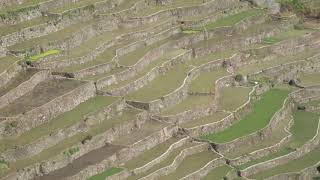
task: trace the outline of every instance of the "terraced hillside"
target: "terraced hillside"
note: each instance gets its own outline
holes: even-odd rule
[[[1,0],[0,5],[0,179],[17,180],[58,180],[62,179],[79,180],[123,180],[146,180],[155,179],[168,180],[211,179],[320,179],[320,28],[318,0],[291,1],[237,0]]]

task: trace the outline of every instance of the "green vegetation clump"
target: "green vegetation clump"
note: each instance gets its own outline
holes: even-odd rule
[[[8,163],[3,160],[0,160],[0,176],[4,175],[9,169],[9,167]]]
[[[75,147],[71,148],[63,152],[63,154],[67,156],[68,157],[70,157],[74,154],[78,152],[79,152],[80,148],[78,147]]]
[[[35,62],[33,61],[37,61],[41,59],[49,56],[56,55],[61,53],[61,50],[50,50],[45,52],[44,52],[40,54],[32,56],[28,58],[29,60],[30,61]]]
[[[304,13],[306,9],[306,8],[302,1],[300,0],[279,0],[279,2],[283,8],[284,7],[288,9],[288,10],[292,10],[296,12],[297,13]]]
[[[125,169],[121,168],[113,167],[111,168],[106,170],[102,173],[91,177],[87,180],[104,180],[108,177],[113,175],[119,173]]]

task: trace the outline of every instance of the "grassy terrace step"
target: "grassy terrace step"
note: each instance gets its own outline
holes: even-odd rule
[[[75,1],[64,4],[64,6],[62,7],[51,9],[49,9],[49,12],[54,13],[62,13],[69,10],[83,7],[91,5],[93,5],[98,2],[102,2],[106,0],[77,0],[79,1]]]
[[[102,78],[118,73],[126,70],[127,69],[129,68],[127,67],[120,67],[118,68],[112,69],[111,71],[104,73],[100,73],[95,75],[87,76],[81,79],[92,81],[96,81]]]
[[[20,85],[22,83],[26,81],[36,73],[40,71],[36,69],[28,69],[25,71],[20,72],[17,76],[10,80],[5,86],[1,87],[0,88],[0,97],[6,94],[6,93]]]
[[[146,164],[157,158],[167,151],[170,146],[180,140],[180,138],[174,138],[174,137],[156,146],[151,149],[144,152],[144,153],[137,157],[125,163],[124,167],[131,170],[141,167]]]
[[[224,165],[213,169],[209,174],[202,179],[203,180],[219,180],[223,179],[232,168],[226,165]]]
[[[258,15],[263,13],[266,11],[259,9],[250,9],[233,15],[221,18],[212,22],[207,23],[204,27],[206,30],[210,31],[220,27],[231,26],[235,25],[237,23],[249,17]],[[203,30],[203,26],[202,28],[196,29],[194,30]]]
[[[159,121],[150,120],[143,124],[143,125],[140,129],[136,129],[132,132],[114,141],[113,144],[127,146],[137,142],[150,135],[160,130],[168,125],[168,124],[157,122]]]
[[[138,91],[129,94],[127,98],[131,100],[142,101],[151,101],[162,97],[163,96],[168,94],[176,89],[180,86],[181,86],[188,73],[188,72],[193,68],[185,64],[180,64],[182,65],[177,65],[176,68],[170,70],[163,75],[156,78],[147,85],[142,88]]]
[[[48,17],[40,17],[36,18],[26,21],[13,25],[4,25],[0,26],[0,36],[4,36],[9,34],[17,32],[25,28],[26,28],[42,24],[46,23],[49,19]]]
[[[304,86],[311,86],[320,84],[320,73],[318,72],[314,72],[316,73],[302,73],[299,78],[301,82],[300,84]]]
[[[214,93],[215,89],[215,81],[220,78],[229,74],[228,73],[225,69],[217,69],[216,71],[210,72],[204,72],[202,73],[194,80],[193,81],[189,87],[189,92]],[[183,112],[199,106],[204,106],[208,107],[209,105],[213,103],[214,97],[215,96],[202,96],[190,95],[180,103],[168,109],[161,114],[164,115],[171,115]]]
[[[300,37],[304,35],[312,33],[315,30],[305,29],[295,29],[285,32],[283,32],[275,36],[263,39],[263,43],[268,44],[274,44],[280,42],[284,40]]]
[[[247,87],[224,87],[220,90],[221,92],[221,97],[219,98],[218,105],[218,109],[223,110],[229,111],[233,111],[235,110],[242,105],[248,100],[249,96],[249,94],[252,89]]]
[[[239,137],[242,137],[249,134],[261,129],[266,126],[269,122],[271,118],[281,107],[283,103],[289,92],[287,90],[273,89],[263,94],[260,100],[256,101],[253,105],[253,109],[251,113],[243,118],[237,123],[236,123],[224,131],[214,134],[209,134],[202,137],[204,139],[215,142],[219,143],[223,143],[231,141]]]
[[[244,74],[249,74],[260,71],[264,69],[276,66],[283,64],[301,60],[304,60],[315,55],[319,53],[320,52],[316,49],[307,49],[304,51],[299,53],[286,56],[280,56],[267,61],[260,62],[247,65],[237,70],[236,71],[237,74],[241,74],[246,75]]]
[[[123,81],[121,81],[116,84],[111,85],[106,87],[103,89],[101,90],[105,91],[121,87],[142,77],[152,70],[154,67],[162,65],[165,62],[170,60],[170,59],[175,57],[182,53],[186,52],[186,50],[178,49],[177,50],[173,50],[169,52],[168,52],[164,55],[157,59],[153,61],[135,76],[133,78]]]
[[[46,103],[53,99],[66,93],[83,84],[84,82],[77,81],[65,79],[63,80],[57,80],[53,79],[55,80],[51,80],[39,83],[32,91],[17,99],[8,105],[1,109],[0,110],[0,116],[3,117],[8,117],[17,115],[21,113],[29,111]]]
[[[2,73],[9,67],[16,62],[22,59],[14,56],[7,56],[5,57],[0,58],[0,74]]]
[[[131,176],[126,180],[135,180],[143,177],[156,171],[158,171],[157,170],[170,165],[174,160],[181,152],[181,151],[185,149],[197,145],[194,143],[188,142],[182,146],[178,148],[177,148],[170,153],[169,156],[158,164],[154,166],[146,172],[141,174]]]
[[[166,176],[163,176],[158,179],[163,180],[174,180],[179,179],[191,173],[196,171],[204,166],[210,161],[220,156],[218,156],[218,155],[213,152],[208,150],[209,151],[205,151],[188,156],[185,158],[174,172]]]
[[[118,125],[135,119],[135,115],[137,115],[140,111],[133,109],[127,109],[120,115],[114,117],[110,119],[102,121],[100,124],[98,124],[91,126],[88,132],[83,132],[71,137],[67,138],[60,142],[56,145],[47,149],[36,155],[22,160],[17,161],[11,164],[10,165],[10,169],[13,170],[19,169],[35,163],[43,161],[61,153],[62,153],[70,147],[79,143],[86,138],[86,137],[91,136],[93,137],[106,131]],[[117,147],[121,147],[121,144],[120,146],[116,145]]]
[[[285,155],[291,152],[296,148],[300,147],[309,140],[313,138],[313,137],[316,133],[319,121],[319,114],[309,112],[299,111],[295,111],[293,115],[294,119],[294,123],[290,130],[293,136],[292,135],[292,140],[289,142],[278,151],[276,152],[261,158],[251,161],[240,166],[237,167],[240,169],[244,169],[252,165],[272,159],[273,159],[277,157]],[[308,129],[308,131],[304,130]]]
[[[279,174],[283,173],[296,172],[300,171],[305,168],[309,167],[316,164],[320,161],[320,147],[317,147],[317,148],[313,150],[305,155],[297,159],[291,161],[285,164],[278,166],[272,168],[254,175],[251,177],[249,178],[259,179],[263,179]]]
[[[25,133],[18,137],[8,137],[0,140],[0,153],[7,149],[12,148],[16,146],[22,146],[26,144],[30,143],[41,137],[48,135],[53,132],[57,130],[69,127],[78,122],[82,120],[87,114],[96,112],[109,105],[116,101],[118,98],[106,96],[96,96],[82,103],[77,106],[72,110],[64,113],[60,115],[51,121],[45,124],[39,126]]]
[[[215,112],[214,114],[198,119],[188,122],[184,123],[181,124],[181,127],[186,128],[191,128],[207,124],[219,121],[228,116],[229,114],[225,112]]]
[[[215,61],[224,58],[226,58],[230,57],[238,51],[231,49],[226,49],[226,50],[213,53],[203,56],[197,58],[193,58],[189,63],[190,65],[199,66],[209,62]]]
[[[68,37],[73,33],[87,26],[95,23],[95,21],[93,20],[89,20],[91,21],[82,22],[75,24],[69,26],[63,29],[53,33],[47,35],[32,39],[24,41],[15,45],[9,47],[8,49],[12,51],[22,51],[27,50],[33,47],[43,45],[52,41],[60,41]]]
[[[213,94],[215,90],[215,86],[216,80],[217,80],[222,77],[229,75],[229,74],[226,69],[220,68],[210,72],[203,72],[193,81],[189,87],[189,92],[213,92]]]
[[[173,3],[168,3],[168,5],[156,5],[154,4],[145,9],[141,10],[134,15],[137,16],[145,16],[150,15],[156,13],[160,11],[167,10],[179,7],[186,7],[198,5],[202,4],[205,2],[202,0],[175,0],[171,2]]]
[[[210,107],[212,104],[214,100],[214,96],[210,95],[206,96],[202,95],[198,96],[199,95],[188,95],[183,101],[176,105],[168,109],[161,113],[161,115],[166,116],[175,115],[194,108],[205,107]]]
[[[119,58],[119,64],[123,65],[124,66],[131,66],[138,62],[140,59],[150,51],[157,48],[162,45],[174,39],[175,38],[168,38],[163,40],[162,40],[148,46],[140,48],[125,55]]]

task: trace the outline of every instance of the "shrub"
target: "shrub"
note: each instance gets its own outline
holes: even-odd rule
[[[298,105],[297,108],[298,110],[305,111],[306,109],[306,107],[301,105]]]
[[[241,82],[243,79],[243,75],[239,74],[237,74],[234,79],[236,80],[234,81]]]
[[[86,142],[91,140],[92,138],[92,136],[91,135],[87,135],[81,142],[83,144],[87,143]]]

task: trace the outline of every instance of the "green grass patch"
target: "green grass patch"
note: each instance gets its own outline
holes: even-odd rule
[[[30,57],[29,60],[33,61],[37,61],[41,59],[49,56],[56,55],[61,53],[61,50],[50,50],[45,52],[44,52],[40,54],[36,55]]]
[[[189,92],[203,92],[207,93],[211,92],[214,93],[215,91],[215,82],[220,78],[229,74],[226,69],[222,68],[220,68],[210,72],[202,72],[197,78],[193,80],[189,87]]]
[[[188,73],[188,72],[193,68],[185,64],[180,64],[175,67],[164,74],[156,78],[147,85],[142,88],[139,90],[128,95],[128,99],[132,100],[148,102],[157,99],[159,99],[164,96],[170,93],[176,89],[180,86],[181,86]]]
[[[252,89],[251,88],[243,87],[224,87],[220,90],[221,92],[221,96],[218,101],[218,108],[221,110],[233,111],[235,110],[246,102],[249,98],[249,94]]]
[[[303,36],[304,35],[308,34],[312,32],[312,30],[307,30],[301,29],[303,30],[296,29],[291,30],[286,32],[283,32],[275,36],[263,39],[263,43],[270,44],[274,44],[280,42],[284,40],[290,39]]]
[[[294,141],[291,143],[291,147],[296,148],[301,146],[307,142],[309,140],[313,138],[313,137],[316,133],[318,125],[319,119],[319,114],[305,111],[295,111],[293,115],[294,120],[294,124],[290,130],[292,132]]]
[[[87,179],[90,180],[104,180],[108,177],[116,174],[119,173],[124,170],[123,168],[113,167],[111,168],[106,170],[102,173],[91,177]]]
[[[262,172],[254,175],[251,177],[249,178],[258,179],[263,179],[279,174],[285,173],[296,172],[300,171],[305,168],[309,167],[316,164],[320,161],[320,147],[317,147],[317,148],[313,150],[305,155],[301,157],[291,161],[285,164],[277,166]]]
[[[201,137],[202,139],[207,140],[218,143],[223,143],[228,142],[240,137],[250,134],[267,126],[270,121],[271,117],[281,108],[283,103],[285,99],[288,95],[290,91],[277,89],[272,89],[262,95],[260,99],[253,104],[253,109],[251,113],[243,118],[237,123],[233,125],[224,131],[214,134],[209,134]]]
[[[211,151],[202,151],[204,152],[197,153],[186,157],[177,168],[174,172],[167,175],[159,178],[161,180],[172,180],[179,179],[201,168],[205,165],[210,161],[218,157],[219,156]]]
[[[225,165],[215,168],[202,179],[203,180],[219,180],[223,179],[232,168],[226,165]]]

